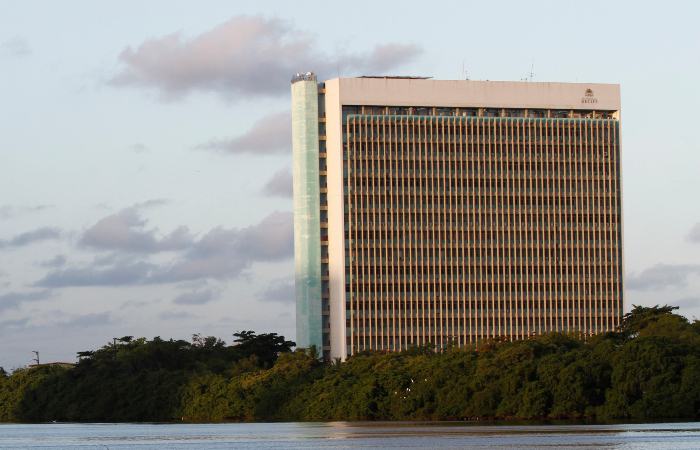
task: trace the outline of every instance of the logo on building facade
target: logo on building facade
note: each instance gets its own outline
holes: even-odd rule
[[[592,89],[588,88],[585,92],[584,97],[581,102],[583,104],[589,104],[598,103],[598,102],[597,98],[594,98],[594,93]]]

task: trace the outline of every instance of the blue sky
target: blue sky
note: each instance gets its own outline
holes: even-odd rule
[[[0,365],[7,368],[30,363],[30,350],[39,350],[44,361],[74,360],[75,351],[91,349],[124,335],[188,338],[196,332],[231,340],[233,331],[248,329],[294,336],[292,276],[289,115],[289,78],[299,70],[315,70],[322,79],[368,74],[405,74],[458,80],[463,64],[473,80],[521,80],[534,62],[535,81],[620,83],[622,92],[622,114],[627,304],[675,304],[689,317],[700,315],[700,185],[697,175],[700,163],[695,112],[700,99],[698,9],[697,2],[392,2],[325,2],[321,3],[204,1],[40,2],[1,2],[0,8]]]

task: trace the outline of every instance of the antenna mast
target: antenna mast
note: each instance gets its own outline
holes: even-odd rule
[[[465,71],[465,62],[466,58],[463,58],[462,76],[460,76],[460,80],[470,80],[468,73],[468,71]]]
[[[36,354],[36,358],[33,358],[32,361],[35,361],[37,365],[40,365],[39,352],[40,351],[32,351],[30,352]]]
[[[529,81],[532,81],[535,74],[534,73],[534,59],[533,59],[531,67],[531,70],[529,74]]]

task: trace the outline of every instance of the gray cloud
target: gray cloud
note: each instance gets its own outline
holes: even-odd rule
[[[684,308],[692,308],[700,306],[700,297],[685,297],[671,303],[674,306],[678,306]]]
[[[198,240],[192,240],[169,262],[160,265],[137,259],[135,255],[125,258],[119,257],[113,254],[100,258],[83,267],[53,270],[34,285],[42,287],[97,286],[113,286],[172,283],[210,279],[228,279],[238,277],[243,270],[251,266],[255,262],[278,261],[293,257],[293,213],[275,211],[257,224],[243,229],[226,229],[219,227],[207,232]],[[122,248],[136,248],[130,239],[98,241],[122,243]],[[103,244],[101,248],[114,249],[120,246]],[[152,241],[146,239],[146,248],[152,248]],[[140,223],[140,216],[130,219]],[[195,297],[191,297],[189,301],[194,301]]]
[[[626,287],[632,290],[645,291],[656,291],[663,290],[669,287],[681,288],[686,286],[688,276],[700,274],[700,265],[692,264],[683,264],[679,265],[665,264],[657,264],[637,274],[635,273],[627,276],[626,283]]]
[[[144,205],[138,205],[118,212],[99,221],[85,232],[77,243],[84,247],[90,247],[101,250],[118,250],[136,253],[156,253],[166,251],[173,251],[185,249],[191,244],[192,240],[187,227],[180,227],[161,239],[156,238],[157,229],[145,230],[147,221],[141,218],[139,210]]]
[[[693,243],[700,243],[700,222],[699,222],[692,227],[690,231],[686,237],[686,240]]]
[[[189,305],[201,305],[217,299],[220,294],[220,290],[209,288],[207,281],[200,281],[190,284],[190,291],[181,294],[175,297],[173,301],[174,304]]]
[[[372,75],[387,74],[387,72],[395,69],[415,60],[423,51],[422,46],[415,44],[410,44],[406,45],[393,43],[385,45],[377,45],[372,53],[369,54],[363,68],[370,71],[363,75]]]
[[[109,210],[109,211],[113,210],[113,208],[104,203],[100,203],[95,205],[94,204],[93,208],[103,210]]]
[[[199,241],[195,242],[182,258],[166,270],[154,276],[151,281],[161,283],[187,281],[209,278],[225,279],[239,276],[243,270],[256,261],[279,261],[293,256],[293,213],[275,211],[256,225],[239,230],[235,229],[226,230],[220,227],[207,232]]]
[[[263,186],[262,192],[265,196],[272,197],[293,198],[293,176],[291,170],[287,167],[276,172],[270,180]]]
[[[171,201],[167,199],[152,199],[144,202],[135,204],[134,208],[138,209],[142,209],[154,207],[167,205],[171,203]]]
[[[22,303],[45,300],[52,296],[52,292],[46,288],[45,290],[23,293],[19,293],[11,292],[6,294],[0,295],[0,312],[9,309],[17,309]]]
[[[295,286],[294,277],[288,278],[278,279],[271,282],[268,287],[257,294],[257,298],[262,301],[268,302],[291,303],[295,302]]]
[[[120,252],[116,251],[110,253],[104,254],[100,254],[96,255],[93,259],[92,265],[96,267],[105,267],[120,264],[124,265],[125,264],[134,262],[138,260],[139,255],[131,254],[124,254]]]
[[[154,302],[143,301],[139,301],[131,300],[123,303],[118,309],[135,308],[144,307]]]
[[[90,313],[77,316],[66,321],[55,324],[60,327],[71,328],[84,328],[94,326],[103,326],[112,323],[110,312],[104,312],[102,313]]]
[[[66,262],[67,258],[66,260],[66,256],[58,254],[60,255],[55,255],[54,258],[47,260],[42,261],[40,264],[41,267],[55,268],[63,266]]]
[[[132,144],[131,149],[136,153],[144,153],[149,151],[149,150],[144,144],[140,143],[137,143],[133,145]]]
[[[2,205],[0,208],[0,219],[9,219],[24,213],[38,212],[46,209],[54,207],[54,205],[47,205],[25,206],[20,206]]]
[[[159,318],[165,320],[179,320],[186,319],[195,318],[196,316],[190,313],[183,311],[176,312],[172,311],[166,311],[159,314]]]
[[[276,96],[289,93],[289,78],[301,69],[330,74],[335,73],[338,61],[343,67],[345,72],[383,73],[411,62],[423,52],[422,47],[415,44],[404,45],[398,44],[379,45],[371,52],[359,54],[341,54],[336,57],[330,57],[316,50],[316,38],[296,30],[287,22],[274,18],[268,20],[259,15],[253,16],[238,15],[209,31],[190,39],[178,32],[161,38],[150,39],[136,48],[128,47],[118,57],[124,69],[110,80],[111,85],[155,89],[163,99],[170,100],[181,98],[193,92],[215,92],[230,100],[263,96]]]
[[[32,212],[41,211],[47,209],[49,209],[55,207],[55,205],[38,205],[34,206],[27,207],[23,208],[25,209]]]
[[[36,242],[53,239],[60,239],[60,232],[59,228],[45,227],[38,229],[20,234],[8,240],[0,240],[0,249],[4,248],[21,247],[29,245]]]
[[[199,305],[207,303],[215,299],[215,295],[211,289],[207,289],[203,290],[184,293],[177,296],[173,301],[174,304],[191,305]]]
[[[0,329],[15,328],[21,328],[25,327],[30,318],[26,317],[24,318],[13,320],[7,320],[0,322]]]
[[[292,126],[291,111],[270,114],[257,121],[245,134],[234,138],[224,139],[214,139],[204,144],[198,145],[194,150],[207,150],[222,154],[240,154],[244,153],[261,154],[291,154]]]
[[[28,43],[26,39],[21,37],[15,37],[7,41],[0,43],[0,56],[28,56],[31,52]]]
[[[266,217],[257,225],[242,229],[237,248],[243,258],[259,261],[277,261],[294,256],[294,226],[293,213],[276,211]]]
[[[133,263],[128,263],[121,262],[107,269],[101,269],[94,265],[81,268],[75,268],[58,270],[50,272],[42,279],[35,283],[35,286],[56,288],[76,286],[118,286],[140,284],[144,283],[148,278],[150,272],[158,268],[157,266],[143,261]]]

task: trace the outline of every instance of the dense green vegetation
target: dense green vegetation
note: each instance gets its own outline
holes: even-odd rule
[[[435,352],[431,346],[413,347],[399,353],[363,352],[340,364],[321,364],[314,348],[291,350],[294,344],[275,334],[236,333],[237,346],[228,346],[218,338],[194,336],[193,342],[125,337],[94,352],[82,352],[83,360],[73,368],[42,367],[16,370],[10,375],[0,370],[0,420],[22,420],[145,421],[177,419],[298,420],[349,419],[418,420],[491,418],[512,419],[543,418],[654,418],[697,417],[700,411],[700,325],[672,312],[677,308],[668,307],[634,308],[617,331],[584,340],[573,334],[552,333],[522,341],[489,340],[477,345]]]

